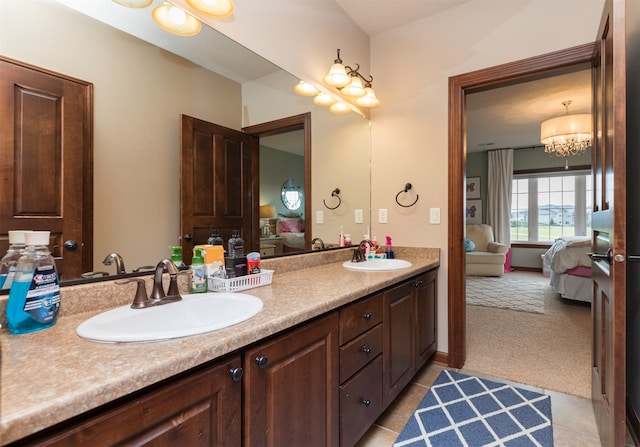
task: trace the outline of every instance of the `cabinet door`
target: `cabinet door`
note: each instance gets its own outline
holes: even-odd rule
[[[59,446],[142,446],[238,446],[241,442],[241,382],[232,380],[230,373],[232,369],[240,367],[240,356],[234,356],[227,361],[219,363],[202,371],[154,387],[148,391],[135,394],[126,402],[92,416],[71,426],[66,425],[47,431],[47,436],[40,436],[21,441],[16,445]]]
[[[437,270],[433,270],[417,277],[414,281],[416,301],[416,371],[422,367],[435,352],[436,348],[437,316],[437,284],[436,280],[437,276]]]
[[[338,349],[339,319],[337,311],[245,351],[244,446],[337,446],[339,438],[339,404],[338,391],[339,363]]]
[[[384,344],[383,353],[383,394],[384,407],[388,406],[409,382],[416,372],[415,365],[415,306],[413,281],[409,281],[384,293],[383,298],[383,340]]]

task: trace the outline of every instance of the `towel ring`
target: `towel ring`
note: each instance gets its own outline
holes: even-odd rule
[[[341,199],[339,195],[340,193],[340,189],[338,188],[336,188],[332,191],[331,196],[333,197],[337,197],[338,201],[338,203],[335,207],[331,207],[327,205],[325,200],[323,199],[324,206],[328,209],[333,210],[337,209],[341,204]]]
[[[411,183],[406,183],[404,189],[402,190],[397,194],[395,199],[397,204],[403,207],[407,208],[412,206],[416,204],[419,198],[419,195],[416,195],[414,202],[408,205],[404,205],[399,202],[398,197],[403,193],[407,193],[410,189],[411,191],[412,187]]]

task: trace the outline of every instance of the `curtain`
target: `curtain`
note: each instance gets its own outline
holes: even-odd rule
[[[513,149],[506,149],[502,150],[488,151],[488,159],[487,222],[493,229],[495,241],[505,244],[510,249],[510,222],[511,202],[513,171]]]

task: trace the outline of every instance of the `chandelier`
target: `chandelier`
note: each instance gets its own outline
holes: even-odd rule
[[[544,121],[541,125],[541,143],[545,145],[545,152],[556,156],[565,158],[583,153],[591,145],[592,135],[592,123],[590,114],[578,114],[570,115],[568,109],[572,101],[566,101],[562,103],[565,108],[566,114],[561,116]]]

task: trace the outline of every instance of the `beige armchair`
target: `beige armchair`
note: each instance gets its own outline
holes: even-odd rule
[[[471,224],[466,226],[466,237],[474,242],[475,246],[475,250],[471,252],[466,252],[466,274],[476,276],[502,276],[504,273],[504,266],[506,259],[507,247],[503,244],[495,242],[492,227],[486,224]]]

